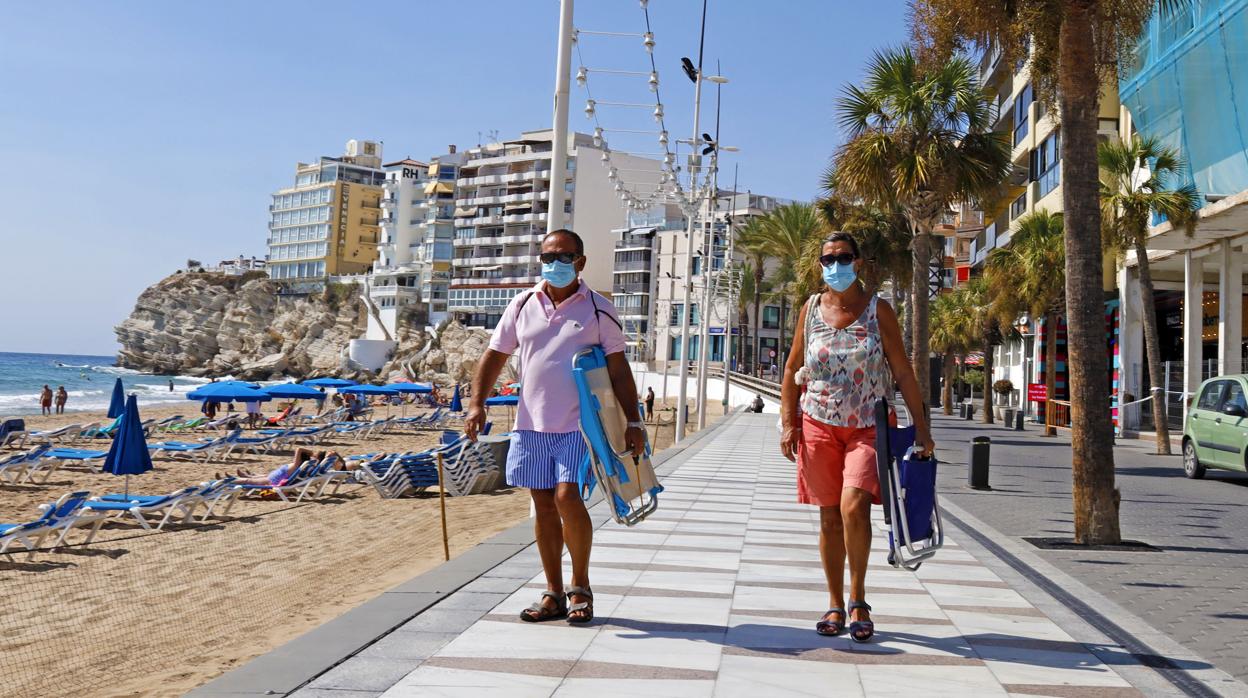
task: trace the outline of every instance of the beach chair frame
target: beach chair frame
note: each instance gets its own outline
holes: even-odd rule
[[[885,523],[889,526],[889,548],[888,561],[891,566],[913,571],[917,570],[923,562],[934,556],[945,542],[937,492],[933,492],[932,527],[930,535],[919,542],[913,539],[905,511],[906,490],[903,486],[898,460],[909,457],[909,450],[914,444],[914,426],[890,427],[890,409],[887,401],[881,398],[875,405],[877,472],[879,478]]]

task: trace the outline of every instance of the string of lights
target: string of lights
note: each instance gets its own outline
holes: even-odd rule
[[[646,0],[640,0],[646,30],[643,34],[574,29],[573,38],[578,64],[575,81],[586,93],[585,116],[593,121],[593,144],[602,150],[602,161],[608,169],[608,175],[621,199],[630,210],[646,210],[656,203],[677,202],[686,212],[695,206],[682,185],[676,165],[678,145],[669,137],[660,89],[660,80],[654,53],[655,43]],[[586,64],[579,39],[583,36],[624,37],[641,38],[649,63],[649,71],[593,67]],[[645,78],[649,90],[653,95],[653,102],[632,102],[596,99],[590,85],[592,73]],[[600,119],[600,107],[623,109],[650,109],[658,130],[630,128],[612,128],[604,125]],[[613,150],[607,139],[607,133],[654,135],[661,149],[657,152]],[[613,153],[660,158],[662,162],[660,171],[616,167],[612,160]],[[647,176],[658,175],[658,181],[642,181]]]

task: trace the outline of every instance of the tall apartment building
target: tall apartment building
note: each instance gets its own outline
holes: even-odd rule
[[[425,219],[428,205],[424,191],[428,178],[428,164],[410,159],[384,164],[385,175],[384,192],[381,201],[380,234],[378,257],[369,280],[369,297],[374,307],[369,317],[368,339],[393,339],[397,333],[400,313],[415,311],[413,318],[422,328],[427,321],[428,309],[421,296],[420,289],[423,266],[420,256],[423,247]],[[419,306],[405,312],[409,306]]]
[[[647,361],[654,352],[651,330],[654,325],[654,313],[657,285],[663,282],[658,277],[658,257],[655,253],[656,243],[660,236],[675,231],[686,231],[687,220],[677,204],[658,204],[646,210],[630,211],[628,215],[628,226],[612,231],[619,237],[615,243],[613,278],[611,289],[613,301],[617,309],[627,342],[626,353],[630,361]]]
[[[693,291],[686,312],[683,281],[689,266],[689,247],[685,227],[668,220],[669,212],[659,212],[663,217],[650,222],[656,226],[652,255],[654,260],[652,303],[649,318],[652,352],[647,358],[661,364],[678,361],[681,355],[682,321],[691,323],[690,347],[682,354],[689,360],[698,360],[701,339],[697,330],[704,312],[710,314],[708,361],[723,362],[729,345],[735,355],[744,355],[744,368],[768,366],[779,361],[780,305],[761,302],[757,324],[752,303],[746,308],[747,329],[741,329],[739,308],[729,306],[726,277],[718,273],[723,269],[730,237],[752,217],[763,215],[787,201],[750,193],[721,192],[713,217],[700,223],[701,233],[696,232],[693,248]],[[711,306],[706,309],[703,289],[708,281],[719,293],[713,293]],[[745,257],[740,251],[734,251],[734,266],[739,269]],[[732,316],[732,344],[726,342],[729,312]],[[748,334],[749,342],[737,353],[740,339]],[[702,249],[705,240],[711,240],[711,250]]]
[[[540,278],[539,245],[546,228],[550,188],[561,185],[567,191],[566,224],[585,240],[588,261],[582,277],[590,286],[604,293],[612,287],[615,230],[625,223],[627,211],[609,175],[610,166],[631,175],[638,171],[659,173],[661,161],[612,152],[609,165],[589,134],[570,134],[566,181],[550,181],[552,133],[549,129],[522,133],[519,139],[479,146],[462,153],[455,193],[454,218],[454,255],[449,290],[449,311],[467,325],[494,327],[511,298],[536,284]]]
[[[271,278],[302,287],[323,283],[326,277],[367,272],[378,255],[380,202],[385,174],[381,167],[381,145],[377,142],[352,140],[347,142],[345,155],[338,157],[322,157],[314,163],[297,163],[294,186],[274,192],[270,209],[267,266]]]

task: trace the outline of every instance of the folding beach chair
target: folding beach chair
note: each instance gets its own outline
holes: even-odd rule
[[[643,520],[657,509],[657,494],[663,491],[650,462],[651,447],[647,438],[643,457],[633,457],[625,442],[627,418],[615,395],[607,369],[606,357],[601,347],[595,346],[575,354],[572,370],[578,393],[582,433],[589,447],[589,453],[577,476],[583,499],[589,499],[597,480],[601,482],[614,519],[623,525],[632,526]]]
[[[889,528],[889,565],[917,571],[922,562],[932,557],[943,545],[943,530],[937,505],[936,484],[937,461],[933,453],[928,459],[918,459],[915,446],[915,426],[889,427],[889,403],[882,399],[876,402],[876,441],[877,463],[885,521]]]

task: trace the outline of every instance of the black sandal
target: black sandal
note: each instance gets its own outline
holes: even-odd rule
[[[874,625],[872,620],[851,620],[849,627],[850,636],[853,641],[859,643],[866,643],[870,641],[874,635]],[[870,613],[872,609],[865,601],[851,601],[848,606],[849,612],[852,614],[855,609],[862,609]]]
[[[844,608],[834,607],[827,611],[816,625],[816,632],[821,635],[828,636],[838,636],[844,631],[845,620],[849,617]],[[832,614],[840,614],[841,620],[837,621],[828,620]]]
[[[520,619],[527,622],[542,622],[560,619],[567,617],[568,610],[564,595],[550,591],[543,591],[540,599],[528,608],[520,612]],[[553,610],[543,603],[547,597],[554,600],[556,606]]]
[[[576,595],[588,598],[587,602],[571,603],[567,608],[567,613],[568,623],[573,624],[585,624],[590,622],[594,619],[593,604],[593,595],[591,589],[573,586],[568,588],[566,595],[568,601],[571,602],[572,596]],[[579,613],[579,617],[573,617],[573,613]]]

